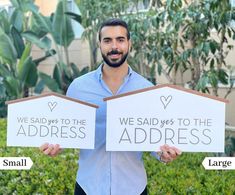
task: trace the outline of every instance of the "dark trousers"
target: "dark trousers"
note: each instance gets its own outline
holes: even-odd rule
[[[76,182],[75,186],[74,195],[86,195],[86,194],[78,183]],[[139,195],[147,195],[147,186],[142,193]]]

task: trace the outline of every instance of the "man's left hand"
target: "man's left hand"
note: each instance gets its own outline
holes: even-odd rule
[[[179,156],[180,156],[182,152],[180,150],[173,146],[173,147],[170,146],[166,144],[162,146],[161,145],[160,150],[161,150],[159,154],[157,155],[160,155],[160,160],[165,163],[168,163],[174,160]]]

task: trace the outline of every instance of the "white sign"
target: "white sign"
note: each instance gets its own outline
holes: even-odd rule
[[[232,170],[234,169],[235,171],[235,157],[207,157],[203,160],[202,164],[206,170]]]
[[[107,120],[106,149],[109,151],[159,151],[161,145],[167,144],[176,147],[185,152],[224,152],[225,115],[225,106],[226,100],[179,87],[171,85],[161,85],[117,96],[106,98],[107,104]]]
[[[94,149],[95,123],[95,118],[97,106],[83,102],[61,95],[53,93],[31,97],[8,102],[7,143],[8,146],[17,146],[38,147],[47,142],[51,144],[60,144],[60,148],[77,148]]]
[[[33,163],[30,157],[0,157],[0,170],[28,170],[32,167]]]

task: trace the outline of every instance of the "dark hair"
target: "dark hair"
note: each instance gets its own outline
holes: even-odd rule
[[[125,28],[127,32],[127,37],[128,41],[130,38],[130,34],[127,23],[124,21],[120,19],[116,18],[111,18],[113,19],[109,19],[102,23],[99,29],[99,41],[101,41],[101,31],[103,27],[108,26],[121,26]]]

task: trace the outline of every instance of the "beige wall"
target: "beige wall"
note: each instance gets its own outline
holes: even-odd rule
[[[72,62],[76,64],[79,68],[82,68],[86,66],[89,66],[90,59],[89,52],[89,46],[87,42],[80,39],[75,39],[71,44],[69,48],[69,56],[70,62]],[[39,8],[40,12],[44,15],[48,16],[53,12],[55,11],[58,0],[49,0],[51,1],[45,0],[36,0],[35,3]],[[56,62],[55,58],[58,56],[53,56],[55,57],[51,57],[44,61],[39,65],[39,70],[44,72],[48,74],[52,74],[54,66]],[[34,59],[40,57],[43,55],[42,50],[34,46],[33,49],[32,54]]]
[[[10,3],[10,1],[8,0],[0,0],[0,6],[7,5],[11,4]]]
[[[58,0],[35,0],[35,3],[38,7],[39,5],[39,11],[44,15],[48,16],[53,12],[55,11]]]
[[[71,44],[69,48],[69,61],[75,63],[79,68],[80,69],[86,66],[89,66],[90,62],[90,59],[89,46],[87,42],[80,39],[75,39]],[[54,65],[55,65],[57,60],[57,56],[56,55],[54,56],[49,58],[41,63],[40,62],[39,69],[39,70],[48,74],[52,74],[53,72]],[[33,59],[35,59],[43,56],[42,50],[34,46],[32,51]]]
[[[35,3],[38,7],[39,5],[40,11],[40,12],[44,14],[45,15],[49,15],[53,12],[55,11],[58,0],[35,0]],[[9,5],[11,4],[10,1],[11,0],[0,0],[0,6],[5,5]]]
[[[229,102],[226,106],[226,121],[229,125],[234,126],[235,126],[235,88],[233,88],[232,92],[230,94],[227,99],[229,100]],[[223,98],[227,91],[227,88],[220,88],[219,91],[219,95]]]

